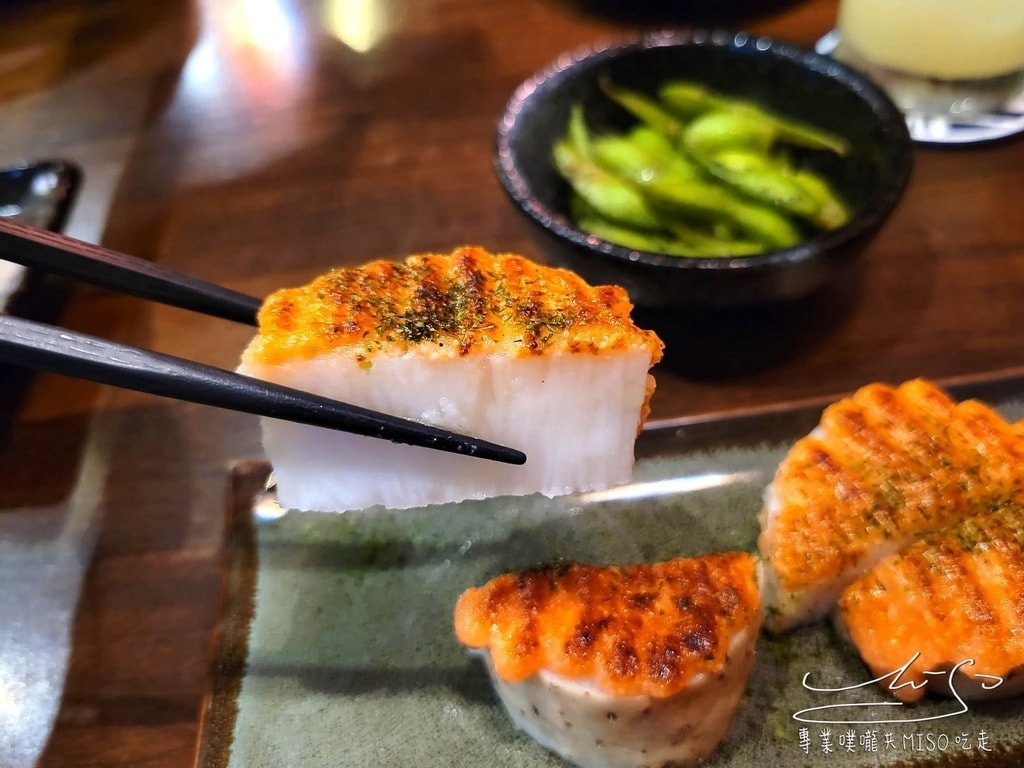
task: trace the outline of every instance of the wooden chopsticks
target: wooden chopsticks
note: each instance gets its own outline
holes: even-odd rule
[[[215,367],[12,316],[0,315],[0,361],[162,396],[512,464],[525,464],[526,454],[512,448],[249,377]],[[260,300],[139,259],[54,233],[44,232],[0,217],[0,258],[141,297],[227,319],[254,324]]]
[[[256,315],[262,303],[260,299],[225,288],[161,266],[152,262],[110,250],[56,233],[20,224],[8,218],[0,218],[0,258],[29,267],[107,288],[138,297],[246,324],[256,325]]]

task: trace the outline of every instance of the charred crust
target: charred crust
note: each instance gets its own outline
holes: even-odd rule
[[[626,603],[631,609],[639,611],[644,611],[650,608],[654,603],[656,599],[656,594],[649,592],[638,592],[627,596]]]
[[[682,639],[683,645],[691,652],[708,660],[712,660],[715,656],[715,654],[718,643],[713,631],[710,627],[703,627],[688,633]]]
[[[678,647],[670,640],[651,649],[646,662],[646,673],[647,677],[664,685],[673,685],[683,674],[683,659]]]
[[[524,354],[541,354],[556,343],[560,349],[576,354],[636,348],[649,349],[652,365],[661,359],[663,345],[653,333],[639,329],[630,318],[632,307],[624,290],[616,287],[591,287],[572,272],[534,264],[519,255],[493,254],[468,246],[449,255],[429,254],[413,256],[402,262],[376,261],[357,267],[335,269],[304,286],[280,290],[268,297],[259,314],[260,333],[247,352],[249,358],[271,365],[341,349],[365,337],[379,347],[386,344],[404,353],[411,346],[428,343],[465,357],[475,350],[497,348],[506,351],[516,341]]]
[[[522,679],[544,668],[569,677],[588,677],[611,693],[667,696],[682,689],[696,674],[717,675],[722,671],[727,647],[738,632],[746,631],[760,615],[753,557],[744,553],[728,553],[656,564],[617,567],[559,563],[500,576],[478,590],[479,615],[472,623],[484,629],[497,670],[515,671],[513,679]]]
[[[635,678],[641,670],[641,662],[636,648],[624,640],[620,640],[614,644],[612,656],[608,663],[609,670],[614,677],[630,679]]]
[[[565,653],[570,656],[587,657],[590,653],[599,639],[601,639],[612,622],[610,617],[584,619],[579,623],[574,631],[565,644]]]

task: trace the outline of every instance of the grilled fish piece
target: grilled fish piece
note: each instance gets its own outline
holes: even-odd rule
[[[1003,697],[1017,694],[1024,690],[1024,677],[1019,674],[1024,665],[1024,498],[1017,498],[970,517],[953,528],[927,536],[902,553],[891,556],[846,588],[839,602],[838,621],[874,674],[902,701],[915,701],[931,690],[968,699]]]
[[[768,629],[780,631],[821,618],[833,609],[842,589],[882,559],[897,552],[925,534],[956,524],[972,509],[1009,497],[1024,483],[1024,441],[1019,428],[1008,424],[982,402],[970,401],[958,404],[933,384],[917,378],[896,388],[881,384],[868,385],[824,410],[818,429],[796,443],[780,465],[765,495],[760,538]]]
[[[499,695],[515,724],[541,744],[580,766],[692,766],[706,759],[724,736],[741,698],[753,661],[761,614],[754,558],[747,553],[724,553],[647,565],[621,567],[569,564],[501,575],[481,587],[465,591],[455,609],[455,630],[460,642],[482,652]]]
[[[448,255],[417,255],[400,262],[380,261],[328,273],[299,288],[284,289],[269,296],[259,314],[259,333],[245,350],[239,372],[518,448],[529,456],[525,467],[479,462],[470,467],[465,458],[272,419],[262,420],[265,450],[274,468],[280,503],[287,508],[339,511],[378,505],[400,508],[504,494],[544,493],[548,496],[607,488],[631,479],[634,439],[647,414],[655,383],[648,370],[661,358],[663,345],[654,333],[639,329],[629,317],[632,307],[624,290],[613,286],[593,287],[571,272],[537,265],[522,257],[465,246]]]

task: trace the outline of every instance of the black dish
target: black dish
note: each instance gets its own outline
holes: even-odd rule
[[[542,251],[551,263],[572,269],[593,284],[617,284],[625,287],[637,306],[672,307],[681,303],[716,306],[751,304],[803,297],[821,286],[855,258],[894,210],[908,182],[912,164],[912,145],[903,117],[891,100],[865,77],[838,62],[792,44],[744,33],[700,30],[670,30],[598,45],[563,56],[517,87],[498,126],[494,165],[501,184],[527,221]],[[621,85],[651,93],[667,79],[682,78],[698,80],[715,89],[757,101],[773,110],[818,124],[847,138],[853,150],[845,158],[822,152],[807,152],[802,161],[827,176],[852,208],[853,220],[840,229],[815,235],[793,247],[754,256],[727,258],[683,258],[629,249],[597,238],[575,227],[568,214],[568,187],[550,163],[552,146],[564,133],[571,105],[582,102],[591,123],[612,129],[626,127],[632,119],[600,93],[598,81],[602,75]]]

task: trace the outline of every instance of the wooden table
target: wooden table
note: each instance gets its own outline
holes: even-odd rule
[[[475,243],[539,257],[523,225],[503,196],[489,166],[494,124],[515,84],[560,53],[637,25],[564,0],[275,0],[168,0],[154,4],[127,0],[9,0],[0,3],[0,161],[60,156],[80,164],[86,180],[66,231],[259,296],[341,264]],[[0,764],[22,766],[186,766],[192,761],[216,613],[227,464],[261,454],[256,419],[39,374],[20,403],[4,403],[14,421],[0,448],[0,541],[24,558],[24,567],[0,567],[9,615],[0,619],[0,697]],[[1024,223],[1019,215],[1024,143],[1010,141],[965,149],[917,148],[915,172],[902,205],[871,247],[859,279],[770,321],[776,325],[756,346],[747,343],[749,326],[765,319],[742,314],[712,326],[681,326],[658,375],[653,417],[689,416],[842,393],[868,381],[983,374],[1024,363]],[[62,313],[68,327],[225,367],[234,366],[249,329],[79,285]],[[835,19],[835,0],[809,0],[726,22],[811,45]]]

